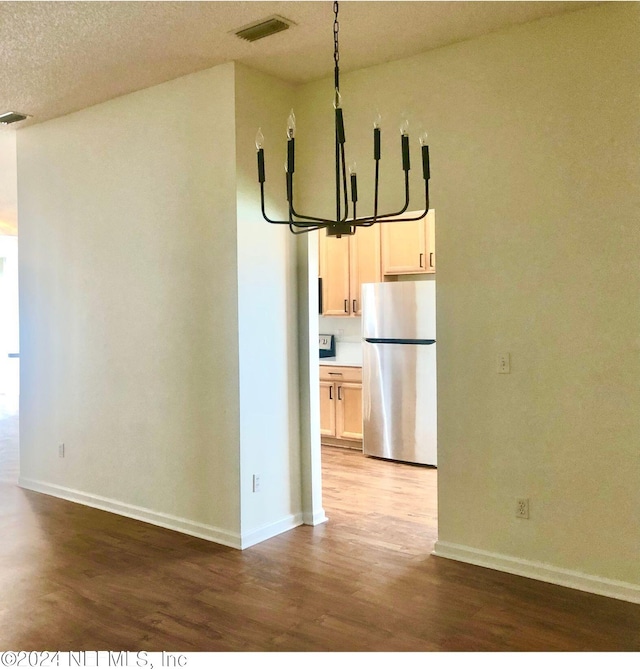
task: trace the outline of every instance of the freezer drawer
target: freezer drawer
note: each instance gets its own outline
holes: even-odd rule
[[[388,459],[437,466],[437,460],[436,344],[427,345],[378,343],[374,344],[364,341],[363,346],[363,452],[367,455]]]

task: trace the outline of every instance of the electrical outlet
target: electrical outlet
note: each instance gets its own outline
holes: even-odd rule
[[[254,474],[253,477],[253,492],[256,493],[260,491],[260,487],[261,483],[259,474]]]
[[[529,519],[529,498],[517,498],[516,501],[516,514],[515,514],[517,518],[525,519]]]
[[[65,456],[65,445],[64,443],[60,443],[58,446],[58,454],[60,458],[64,458]]]
[[[340,340],[341,339],[344,337],[344,329],[338,329],[337,332],[337,336]]]
[[[497,372],[501,374],[510,374],[510,353],[501,353],[503,354],[498,354],[497,359]]]

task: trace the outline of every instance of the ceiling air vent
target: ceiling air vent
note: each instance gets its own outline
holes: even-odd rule
[[[0,124],[6,125],[27,119],[27,115],[11,111],[0,114]]]
[[[247,41],[253,42],[289,28],[294,23],[278,16],[273,16],[235,31],[234,34]]]

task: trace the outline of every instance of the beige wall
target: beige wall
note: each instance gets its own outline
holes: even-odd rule
[[[398,119],[407,110],[413,133],[413,192],[421,192],[417,132],[422,125],[430,132],[432,203],[437,215],[438,285],[439,554],[613,594],[620,585],[626,598],[640,597],[640,459],[640,353],[639,326],[640,170],[637,153],[640,137],[640,8],[639,3],[606,3],[602,6],[515,28],[406,59],[341,76],[349,159],[357,159],[361,200],[371,199],[372,163],[372,120],[378,107],[383,117],[384,206],[392,207],[401,197]],[[331,80],[303,86],[296,111],[299,130],[299,174],[309,175],[302,185],[304,209],[311,211],[333,201]],[[532,517],[527,521],[514,518],[515,498],[529,497]],[[496,355],[511,353],[512,374],[496,374]]]
[[[302,523],[297,325],[296,246],[286,230],[266,225],[260,216],[254,142],[257,116],[268,133],[286,119],[293,94],[291,87],[246,68],[228,64],[135,93],[60,119],[25,129],[19,137],[22,305],[21,485],[244,548]],[[252,475],[260,477],[260,493],[253,493]],[[58,458],[58,444],[65,442],[65,458]]]
[[[238,334],[234,110],[234,65],[226,65],[148,89],[18,132],[18,175],[21,222],[21,484],[209,536],[232,546],[240,541]],[[58,457],[58,443],[67,447],[64,459]]]
[[[283,530],[302,522],[299,405],[300,388],[298,378],[296,260],[295,240],[286,227],[266,224],[261,214],[255,143],[255,137],[259,126],[272,147],[284,134],[283,129],[295,96],[293,87],[249,68],[235,64],[237,205],[238,209],[237,234],[238,289],[241,468],[241,513],[243,534],[247,543],[253,543],[266,533],[271,536],[276,528],[270,526],[274,518]],[[272,162],[268,166],[269,183],[276,181],[281,185],[282,165]],[[283,217],[282,201],[272,197],[269,201],[269,215],[279,218]],[[253,492],[253,474],[260,477],[260,492]]]
[[[310,321],[305,309],[317,272],[317,235],[297,239],[297,265],[287,235],[256,221],[252,142],[256,124],[265,122],[267,142],[285,143],[277,122],[291,98],[289,87],[227,64],[18,132],[22,315],[21,479],[24,485],[241,546],[299,522],[298,453],[302,463],[302,503],[305,522],[322,522],[317,435],[317,370],[303,364],[313,354],[317,323],[312,300]],[[637,445],[640,435],[638,313],[638,103],[640,15],[637,3],[611,3],[343,76],[348,151],[358,162],[361,200],[371,199],[364,167],[371,166],[371,121],[378,107],[384,116],[382,206],[395,207],[401,187],[397,119],[407,110],[415,137],[421,124],[431,132],[433,205],[438,219],[439,459],[439,553],[514,571],[527,565],[547,565],[543,578],[572,573],[599,583],[622,583],[626,593],[640,586],[638,558],[640,497]],[[331,81],[325,80],[295,90],[298,125],[298,184],[305,209],[321,209],[333,193]],[[261,384],[274,372],[281,403],[268,404],[274,434],[263,441],[250,420],[265,413],[251,380],[255,363]],[[257,354],[253,287],[258,286],[277,322],[265,332],[277,356],[267,363]],[[531,498],[531,520],[514,519],[514,497]],[[496,354],[511,352],[512,374],[496,375]],[[260,498],[248,490],[252,474],[267,471]],[[294,397],[297,374],[301,380],[299,445]],[[274,92],[258,116],[254,93]],[[420,190],[418,155],[414,149],[413,191]],[[277,184],[281,160],[273,157],[271,184]],[[259,259],[257,239],[274,255]],[[298,305],[297,352],[292,310]],[[66,458],[57,457],[60,442],[66,443]],[[277,284],[262,286],[267,273]]]

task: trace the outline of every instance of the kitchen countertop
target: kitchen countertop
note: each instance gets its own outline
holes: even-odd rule
[[[356,343],[352,342],[342,342],[338,341],[336,344],[336,357],[319,358],[319,365],[337,366],[358,367],[362,367],[362,345],[360,342]]]

